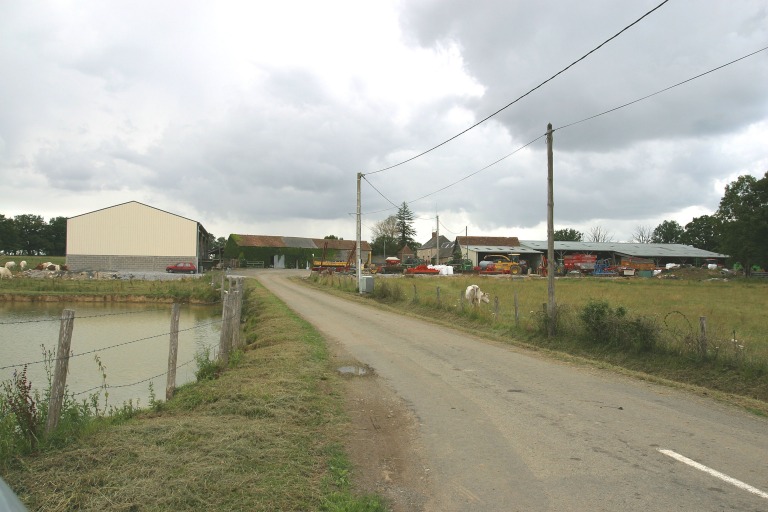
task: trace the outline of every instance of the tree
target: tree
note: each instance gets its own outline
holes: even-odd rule
[[[419,244],[414,239],[416,232],[412,225],[413,225],[414,216],[406,202],[403,202],[396,215],[396,222],[398,237],[399,249],[401,249],[407,245],[413,249]]]
[[[737,180],[726,186],[725,193],[720,203],[719,208],[715,215],[721,223],[720,236],[720,245],[721,249],[743,265],[748,272],[754,262],[765,266],[768,259],[768,171],[760,181],[751,175],[739,176]]]
[[[652,242],[653,235],[653,231],[650,226],[639,225],[635,229],[632,236],[632,241],[636,243],[641,243],[643,244]]]
[[[694,217],[691,222],[685,225],[685,230],[681,238],[681,243],[693,246],[700,249],[711,251],[719,251],[720,223],[719,219],[715,216],[704,215],[700,217]]]
[[[44,250],[47,255],[51,255],[64,256],[66,253],[66,241],[67,217],[55,217],[50,219],[50,220],[43,230],[46,243]]]
[[[665,220],[653,230],[652,243],[675,244],[680,243],[684,232],[684,230],[678,222]]]
[[[398,239],[397,216],[391,215],[385,219],[376,223],[372,229],[372,241],[371,245],[373,253],[379,255],[387,256],[387,251],[391,254],[395,254],[398,248]]]
[[[45,228],[46,224],[42,216],[27,214],[22,215],[18,215],[14,217],[14,222],[16,226],[18,237],[18,247],[22,254],[31,255],[37,255],[45,252],[48,245],[45,238]]]
[[[17,233],[16,226],[13,219],[4,217],[5,215],[0,214],[0,250],[6,254],[13,254],[18,250]]]
[[[596,226],[589,229],[588,235],[588,240],[586,241],[599,243],[610,242],[613,240],[613,235],[600,226]]]
[[[339,240],[339,238],[337,236],[333,235],[328,235],[324,237],[324,239],[333,240]]]
[[[554,241],[575,241],[579,242],[583,240],[584,234],[572,228],[565,228],[554,231],[553,237]]]

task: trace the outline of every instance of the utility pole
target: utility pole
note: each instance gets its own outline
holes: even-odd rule
[[[547,312],[548,317],[547,326],[548,336],[554,336],[556,324],[555,279],[554,248],[554,229],[553,212],[554,208],[553,187],[553,134],[552,125],[550,122],[547,127],[547,153],[548,173],[547,186],[548,184],[547,197],[547,239],[548,243],[547,252],[548,301]]]
[[[439,215],[436,214],[436,230],[435,234],[436,246],[436,252],[435,265],[439,265],[439,253],[440,249],[439,238]]]
[[[361,264],[362,259],[361,252],[361,181],[363,174],[358,172],[356,181],[357,189],[356,214],[356,258],[357,262],[356,267],[356,274],[359,294],[363,294],[361,279],[362,281]]]

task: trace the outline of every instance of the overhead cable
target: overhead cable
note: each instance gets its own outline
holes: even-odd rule
[[[374,174],[386,171],[410,162],[427,154],[454,140],[492,118],[501,112],[532,93],[565,72],[575,65],[582,61],[601,48],[605,45],[613,40],[667,3],[670,0],[664,0],[658,5],[624,28],[573,62],[550,77],[501,108],[457,134],[442,142],[412,157],[395,164],[389,166],[366,174]]]
[[[642,101],[670,90],[677,87],[714,72],[755,55],[761,52],[768,50],[767,46],[722,65],[718,66],[707,71],[650,94],[610,109],[602,112],[554,129],[553,131],[562,130],[593,119],[618,110]]]

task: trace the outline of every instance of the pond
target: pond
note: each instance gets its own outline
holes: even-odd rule
[[[171,304],[93,303],[34,303],[0,302],[0,381],[7,381],[27,363],[27,376],[33,388],[42,392],[48,385],[44,351],[55,353],[59,335],[61,313],[65,309],[75,310],[67,386],[68,393],[75,393],[77,400],[86,399],[106,381],[108,396],[107,405],[118,407],[130,400],[141,407],[149,405],[151,381],[156,399],[165,399],[166,378],[170,336]],[[218,346],[221,326],[221,306],[204,306],[182,305],[179,323],[179,338],[176,381],[176,387],[194,380],[197,367],[194,359],[196,353],[209,348],[213,355]],[[104,392],[99,405],[104,406]]]

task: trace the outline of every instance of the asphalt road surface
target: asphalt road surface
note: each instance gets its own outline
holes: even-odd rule
[[[372,366],[389,387],[409,404],[419,421],[419,441],[430,475],[432,494],[427,511],[768,511],[768,420],[694,394],[621,376],[605,370],[549,360],[540,355],[411,318],[330,296],[285,278],[296,271],[263,270],[256,274],[263,284],[328,337],[342,343],[353,357]]]

